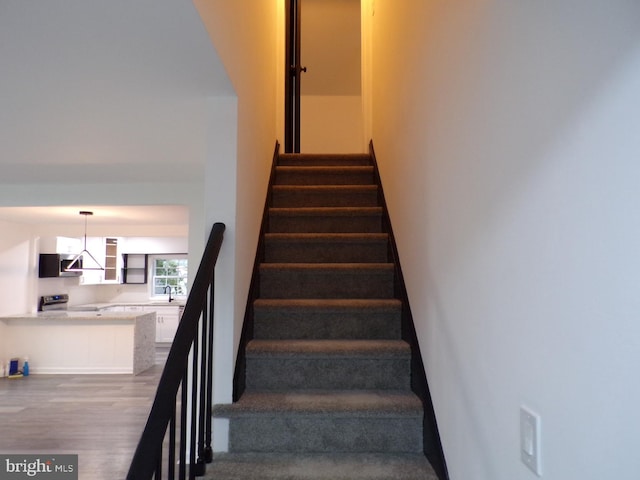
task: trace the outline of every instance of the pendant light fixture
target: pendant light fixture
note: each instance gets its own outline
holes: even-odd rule
[[[84,240],[84,247],[82,251],[72,259],[72,260],[64,270],[67,271],[77,271],[100,270],[104,270],[104,268],[87,249],[87,217],[93,215],[93,211],[80,211],[79,214],[85,217]],[[88,256],[93,262],[97,266],[93,267],[85,266],[86,265],[83,261],[83,255]]]

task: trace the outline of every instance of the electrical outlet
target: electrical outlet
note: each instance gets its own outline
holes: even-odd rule
[[[520,450],[522,462],[537,475],[542,477],[541,452],[541,420],[539,415],[525,406],[521,406],[520,411]]]

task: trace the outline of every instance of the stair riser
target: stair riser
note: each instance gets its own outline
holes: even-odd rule
[[[367,166],[371,165],[371,157],[367,154],[331,154],[327,155],[317,154],[295,154],[291,155],[285,154],[280,154],[278,161],[278,166]]]
[[[359,191],[342,191],[338,192],[330,190],[326,191],[283,190],[274,189],[272,197],[273,207],[288,207],[292,208],[303,207],[371,207],[378,205],[378,200],[377,191],[373,190]]]
[[[230,425],[230,452],[241,452],[352,453],[366,452],[397,453],[420,453],[422,449],[422,420],[420,415],[397,418],[376,418],[341,417],[314,415],[292,415],[234,418]]]
[[[373,173],[371,169],[365,168],[364,170],[358,169],[354,171],[337,169],[328,171],[314,171],[308,172],[303,169],[299,170],[286,167],[282,168],[276,167],[275,185],[370,185],[374,183]]]
[[[387,242],[364,242],[360,243],[352,242],[299,242],[271,241],[267,240],[265,251],[265,262],[322,263],[381,263],[387,261]]]
[[[263,453],[259,454],[243,452],[245,453],[227,453],[215,454],[213,461],[207,468],[207,473],[204,480],[238,480],[255,479],[258,471],[260,480],[432,480],[439,480],[423,454],[394,454],[378,453],[374,454],[356,453],[341,455],[310,453],[289,454],[285,453]]]
[[[262,268],[260,274],[260,296],[267,299],[272,298],[311,299],[334,298],[338,299],[355,298],[365,299],[384,298],[392,298],[394,293],[393,282],[393,271],[359,270],[340,271],[336,272],[322,270],[272,269]]]
[[[272,233],[380,233],[382,230],[382,221],[380,215],[354,215],[350,216],[318,215],[277,215],[271,214],[269,218],[269,231]]]
[[[374,358],[368,357],[345,357],[339,358],[305,357],[301,354],[294,357],[282,355],[253,355],[247,355],[247,370],[246,379],[248,388],[254,391],[280,391],[299,388],[310,389],[327,389],[364,390],[368,389],[395,390],[409,389],[410,365],[409,357]]]
[[[374,311],[350,312],[330,311],[320,312],[309,311],[273,310],[263,311],[255,309],[254,335],[256,339],[392,339],[400,339],[400,309],[395,312],[384,311],[380,312]]]

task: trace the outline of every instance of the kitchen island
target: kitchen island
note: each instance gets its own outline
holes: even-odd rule
[[[10,358],[29,358],[30,374],[138,374],[155,364],[155,336],[156,320],[154,312],[86,312],[52,311],[4,317],[0,317],[0,321],[4,324],[6,352]]]

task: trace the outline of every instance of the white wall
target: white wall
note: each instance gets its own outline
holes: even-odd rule
[[[308,70],[301,74],[301,151],[305,153],[361,153],[365,151],[367,142],[363,141],[363,117],[361,95],[361,41],[360,0],[302,0],[301,5],[301,62]]]
[[[363,139],[363,122],[362,99],[361,95],[351,96],[306,95],[301,97],[301,152],[306,153],[365,153],[365,146]]]
[[[640,463],[635,447],[639,421],[640,383],[635,380],[640,359],[639,286],[640,205],[640,117],[640,3],[628,1],[509,2],[505,0],[477,2],[402,2],[376,0],[374,16],[370,16],[373,34],[372,115],[373,137],[433,397],[451,480],[511,480],[536,478],[519,460],[519,406],[524,403],[542,416],[543,478],[556,480],[614,478],[637,479]]]
[[[30,228],[26,226],[0,222],[0,263],[0,316],[13,314],[24,313],[31,303],[30,295],[34,285],[34,274],[37,275],[37,264],[35,260],[36,253],[35,242]]]
[[[118,246],[120,253],[156,254],[159,253],[188,253],[188,242],[186,237],[127,237],[122,239]]]
[[[37,275],[36,250],[34,238],[29,227],[9,223],[2,221],[0,225],[0,270],[0,317],[8,315],[23,313],[29,310],[31,303],[31,295],[36,285],[35,275]],[[6,341],[6,325],[0,320],[0,362],[7,360],[8,348]]]
[[[237,96],[237,103],[222,101],[215,107],[222,120],[211,122],[208,152],[208,168],[205,174],[209,185],[205,198],[207,209],[207,224],[222,220],[227,226],[221,255],[223,259],[216,274],[220,282],[233,287],[233,295],[222,296],[217,308],[222,308],[216,324],[216,345],[214,401],[219,402],[230,402],[234,364],[240,336],[264,203],[276,135],[277,120],[276,103],[281,85],[276,84],[278,52],[276,30],[282,11],[279,2],[256,0],[241,2],[195,0],[195,4],[231,80]],[[234,264],[230,265],[227,259],[233,259]],[[227,142],[231,138],[236,139],[233,143]],[[228,303],[233,297],[233,304]]]
[[[0,140],[3,172],[2,183],[39,183],[84,181],[118,183],[145,181],[200,181],[204,160],[207,110],[204,96],[232,95],[233,91],[193,5],[183,0],[142,0],[135,2],[117,0],[105,3],[98,0],[66,0],[54,3],[4,2],[0,25],[0,58],[4,72],[0,79],[0,91],[12,93],[0,98]]]
[[[4,365],[6,365],[7,356],[6,337],[7,337],[6,330],[6,326],[4,321],[0,320],[0,362],[4,362]],[[0,371],[2,371],[2,364],[0,364]]]

